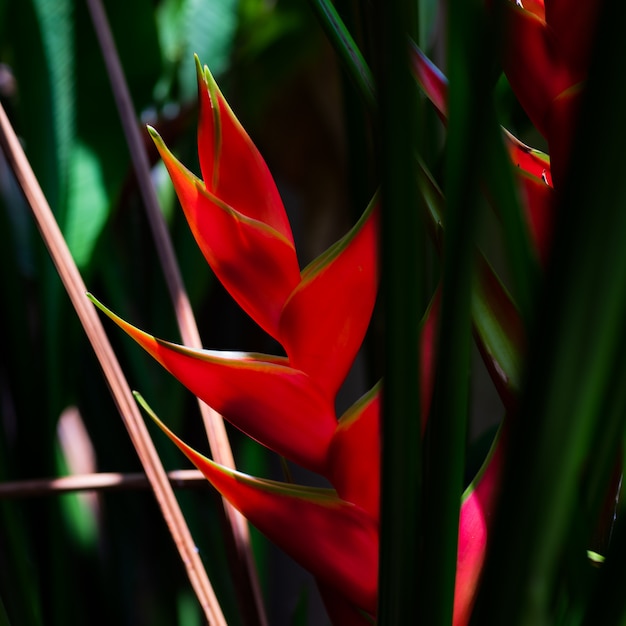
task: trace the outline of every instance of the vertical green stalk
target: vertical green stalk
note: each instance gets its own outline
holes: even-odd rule
[[[379,1],[377,7],[378,41],[376,70],[380,112],[379,143],[382,213],[382,293],[385,324],[385,348],[383,423],[381,534],[379,582],[379,622],[381,626],[413,623],[418,612],[416,586],[423,575],[423,562],[420,558],[421,474],[418,342],[418,322],[423,311],[420,305],[421,284],[422,226],[415,177],[415,140],[420,119],[415,84],[409,70],[408,36],[417,32],[416,2],[403,0]]]
[[[449,2],[448,25],[449,122],[445,188],[447,203],[443,217],[444,223],[442,294],[433,403],[425,440],[424,469],[423,559],[429,568],[429,575],[421,588],[423,624],[452,624],[460,505],[462,495],[469,399],[469,384],[471,333],[470,305],[475,245],[474,238],[479,207],[479,185],[485,152],[484,128],[490,111],[489,84],[484,61],[489,52],[487,48],[488,38],[478,3],[462,0]]]

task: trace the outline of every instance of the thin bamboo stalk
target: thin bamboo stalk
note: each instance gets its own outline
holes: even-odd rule
[[[143,419],[95,309],[85,296],[86,288],[56,221],[17,137],[2,106],[0,104],[0,143],[33,212],[36,222],[58,272],[100,363],[123,421],[127,429],[149,480],[199,601],[210,624],[227,625],[189,530]]]
[[[146,474],[138,473],[127,474],[114,472],[100,472],[88,474],[80,474],[51,478],[0,482],[0,499],[32,497],[86,491],[115,491],[152,488]],[[172,488],[208,488],[209,484],[203,474],[197,470],[175,470],[166,473]]]
[[[106,13],[100,0],[87,0],[92,19],[111,84],[114,97],[128,145],[148,219],[175,312],[178,326],[184,345],[199,349],[203,347],[192,309],[182,278],[164,217],[160,210],[157,195],[151,180],[149,161],[141,138],[134,108]],[[251,547],[250,536],[247,520],[233,507],[226,500],[222,500],[226,516],[234,542],[239,567],[250,598],[244,598],[244,605],[254,611],[254,623],[267,626],[267,619]],[[235,463],[222,416],[203,402],[198,401],[212,456],[215,461],[229,468],[235,468]]]

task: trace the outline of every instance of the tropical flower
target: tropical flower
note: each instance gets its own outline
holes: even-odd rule
[[[374,386],[337,420],[334,401],[361,345],[374,308],[378,279],[378,207],[375,198],[351,231],[301,271],[286,211],[267,165],[227,103],[207,68],[197,63],[200,109],[198,140],[201,179],[185,168],[170,152],[154,129],[149,129],[169,173],[195,239],[216,276],[242,308],[284,348],[285,356],[195,350],[158,339],[132,326],[96,303],[124,330],[191,391],[246,434],[286,458],[327,478],[333,489],[319,489],[256,478],[220,466],[185,444],[153,414],[155,421],[218,490],[256,526],[315,576],[334,623],[369,624],[376,614],[379,540],[381,384]],[[503,58],[506,74],[533,122],[548,140],[553,160],[503,131],[504,140],[515,167],[529,229],[540,259],[547,260],[554,203],[553,182],[561,181],[581,81],[586,75],[589,40],[584,19],[593,15],[592,5],[572,16],[557,2],[526,1],[525,5],[506,3],[512,34]],[[481,573],[508,435],[505,422],[481,471],[464,495],[461,508],[454,613],[454,626],[468,624]],[[507,409],[515,407],[517,364],[522,342],[518,311],[484,258],[479,263],[475,305],[492,326],[475,325],[477,342]],[[439,300],[438,289],[420,325],[421,374],[422,424],[428,419],[432,392]],[[445,121],[447,106],[446,77],[415,47],[414,74]],[[441,196],[434,182],[424,175],[435,232],[440,226]]]
[[[378,285],[377,236],[378,208],[374,199],[353,229],[300,272],[288,219],[274,182],[262,157],[232,112],[207,69],[197,64],[200,110],[198,140],[202,180],[179,163],[153,129],[149,129],[165,163],[196,241],[217,277],[245,311],[284,348],[286,356],[195,350],[161,340],[137,329],[99,305],[122,328],[190,390],[245,433],[286,458],[329,479],[336,490],[322,490],[252,478],[217,465],[192,450],[170,432],[164,429],[223,495],[254,524],[316,576],[333,614],[349,614],[361,620],[361,610],[372,615],[376,611],[378,555],[379,388],[373,389],[338,421],[334,407],[335,397],[359,350],[372,314]],[[375,489],[363,489],[363,470],[368,474]]]

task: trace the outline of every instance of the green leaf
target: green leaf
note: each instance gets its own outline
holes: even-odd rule
[[[67,208],[67,217],[64,231],[67,244],[78,267],[83,270],[89,263],[99,236],[107,220],[109,211],[109,200],[101,166],[99,160],[90,147],[78,141],[72,153],[70,166]]]
[[[415,183],[414,157],[420,148],[419,136],[422,119],[414,83],[410,74],[407,39],[418,29],[415,4],[397,1],[378,5],[374,17],[379,38],[376,63],[376,89],[378,96],[378,142],[381,183],[381,301],[385,327],[385,347],[382,437],[380,600],[378,619],[381,626],[414,623],[421,603],[415,590],[421,588],[430,566],[422,557],[422,463],[419,379],[420,361],[418,352],[419,340],[418,320],[422,317],[424,307],[422,301],[426,256],[420,216],[421,203]]]

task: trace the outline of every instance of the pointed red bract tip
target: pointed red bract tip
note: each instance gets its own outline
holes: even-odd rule
[[[256,147],[232,111],[207,68],[203,72],[198,63],[198,81],[200,105],[200,115],[198,131],[198,153],[203,178],[207,189],[221,201],[243,215],[266,224],[278,232],[293,246],[293,238],[290,225],[276,185],[267,165]]]
[[[439,69],[422,51],[417,45],[412,44],[411,49],[411,56],[413,71],[414,75],[422,89],[427,96],[434,105],[441,120],[446,124],[447,120],[448,81],[446,77]]]
[[[462,503],[459,524],[458,549],[453,618],[453,626],[467,626],[474,605],[486,555],[490,529],[500,487],[500,475],[502,470],[507,436],[506,431],[502,429],[493,445],[493,448],[478,477],[466,493]]]
[[[254,478],[217,465],[191,448],[157,420],[160,427],[206,477],[216,489],[258,529],[324,584],[333,589],[349,603],[370,613],[375,612],[377,600],[378,554],[378,527],[362,509],[339,499],[333,491],[303,487]]]

